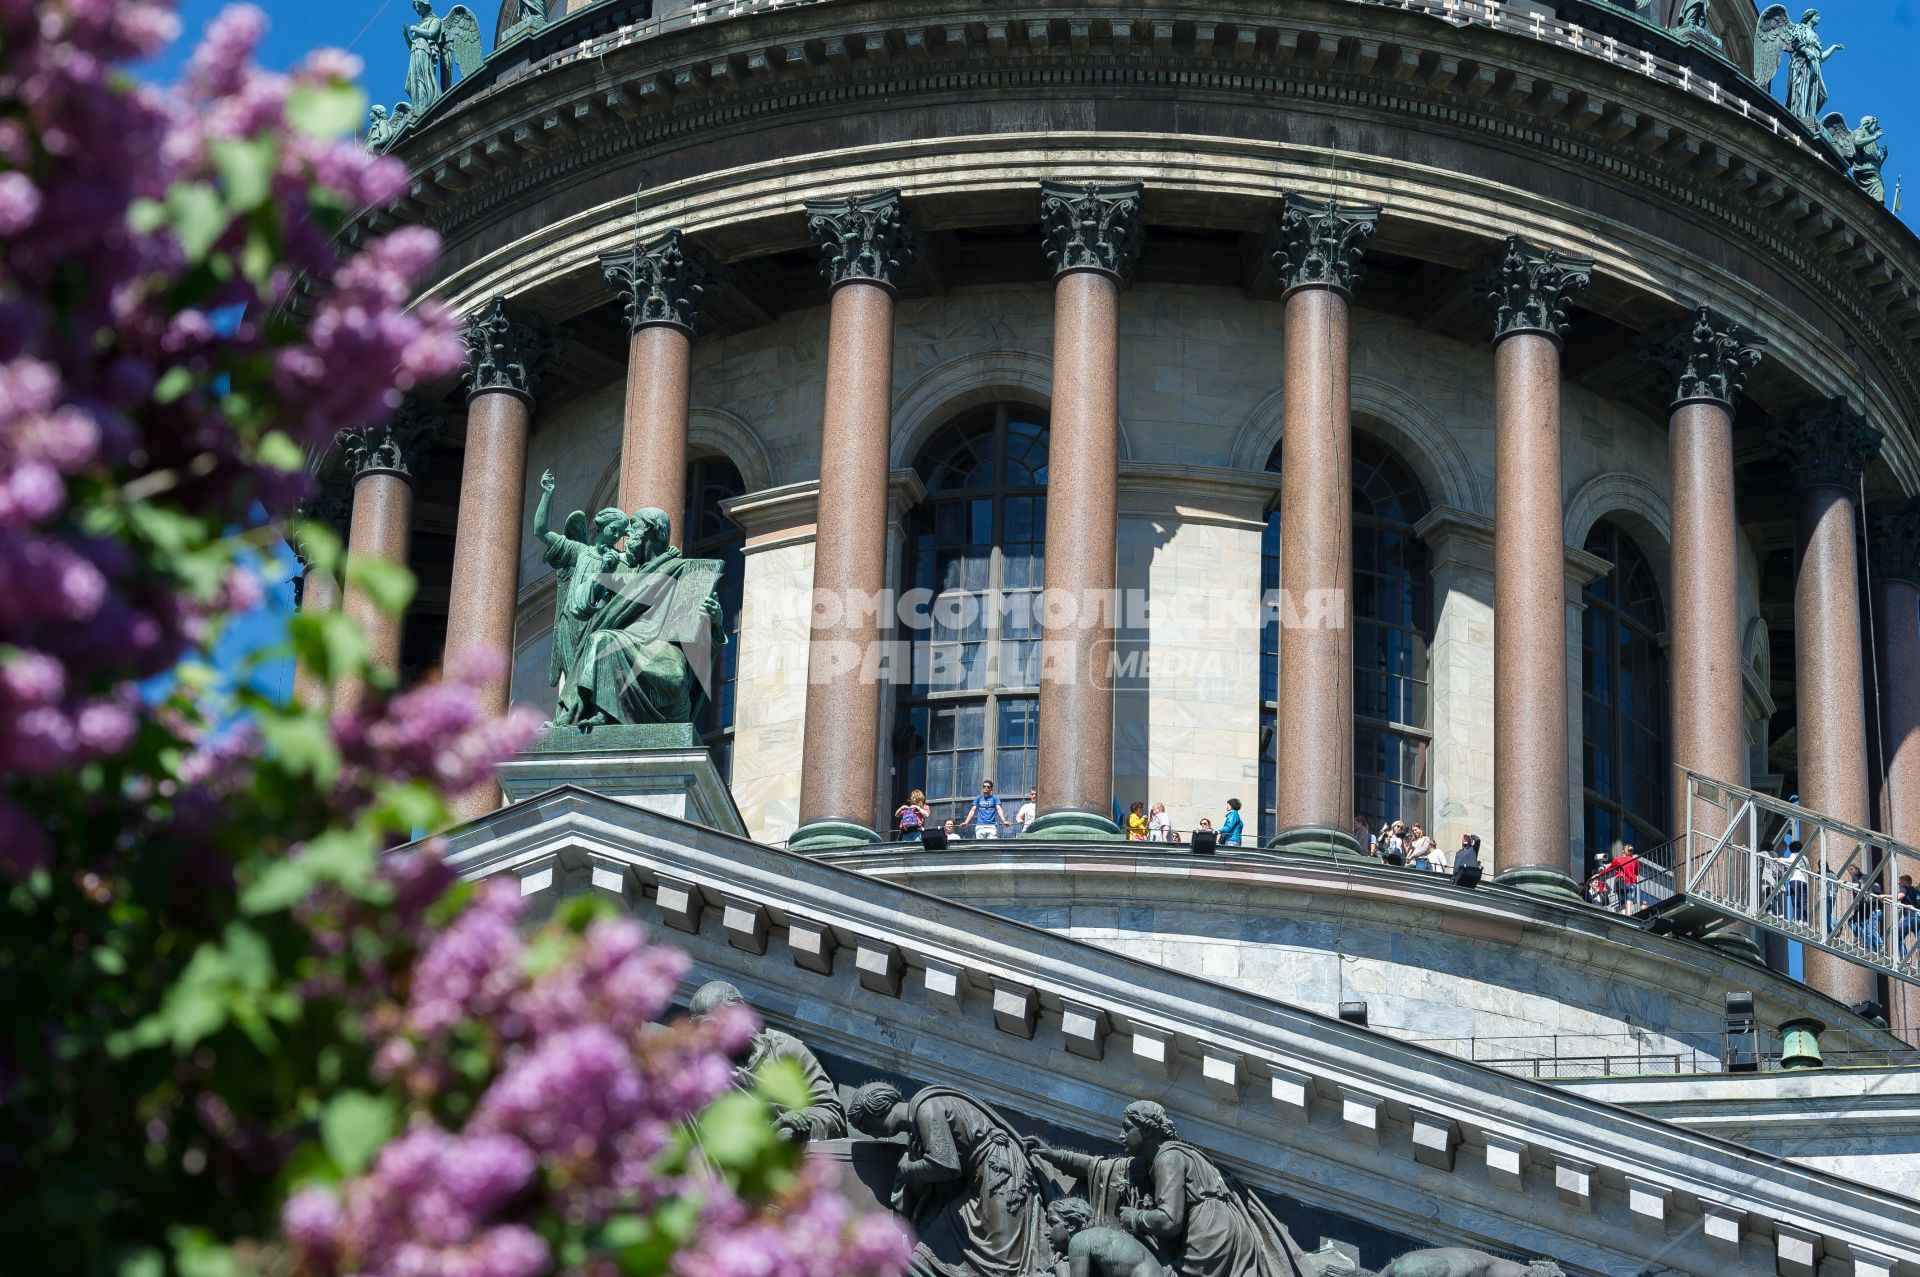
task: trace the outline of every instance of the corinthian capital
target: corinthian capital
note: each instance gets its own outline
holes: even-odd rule
[[[1323,288],[1349,295],[1363,277],[1362,261],[1366,243],[1376,235],[1381,208],[1363,204],[1338,204],[1330,197],[1324,200],[1294,193],[1284,195],[1282,209],[1273,219],[1267,242],[1268,257],[1280,274],[1285,292],[1306,288]]]
[[[339,440],[344,458],[354,478],[370,472],[390,472],[416,479],[422,472],[425,451],[442,425],[442,412],[438,406],[409,395],[389,421],[341,433]]]
[[[605,276],[623,302],[630,334],[648,326],[672,326],[692,335],[703,302],[719,296],[725,289],[725,277],[709,256],[686,239],[680,231],[673,230],[650,243],[600,256]]]
[[[1566,304],[1571,296],[1585,290],[1591,282],[1594,261],[1563,257],[1557,249],[1539,249],[1517,236],[1510,236],[1487,281],[1486,299],[1495,313],[1494,342],[1516,333],[1536,331],[1559,341],[1567,328]]]
[[[808,231],[822,246],[822,272],[833,287],[856,279],[896,289],[919,255],[919,241],[902,204],[898,189],[874,194],[805,203]]]
[[[545,363],[562,347],[560,341],[542,325],[518,317],[501,298],[495,298],[467,317],[463,333],[469,361],[466,377],[470,393],[501,392],[514,394],[529,401],[534,398]]]
[[[1768,442],[1779,452],[1793,474],[1797,488],[1828,486],[1855,490],[1867,466],[1878,457],[1884,436],[1841,396],[1800,412],[1792,424],[1768,430]]]
[[[1140,250],[1143,233],[1141,210],[1142,185],[1137,182],[1116,184],[1043,182],[1041,188],[1042,229],[1048,258],[1055,263],[1056,274],[1085,270],[1102,272],[1122,282],[1128,278]]]
[[[1910,498],[1902,501],[1876,503],[1868,512],[1869,551],[1873,576],[1882,581],[1904,581],[1920,587],[1920,498]]]
[[[1767,342],[1750,330],[1704,306],[1699,308],[1692,320],[1677,325],[1654,339],[1644,356],[1672,379],[1672,400],[1676,403],[1702,399],[1716,400],[1731,405],[1743,387],[1747,371],[1761,363]]]

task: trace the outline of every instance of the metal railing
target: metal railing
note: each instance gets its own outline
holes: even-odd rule
[[[1512,1035],[1457,1038],[1402,1037],[1404,1041],[1506,1073],[1544,1081],[1676,1076],[1721,1073],[1724,1067],[1719,1057],[1710,1051],[1664,1043],[1652,1043],[1636,1034],[1613,1034]]]
[[[1689,771],[1686,775],[1689,821],[1681,870],[1686,898],[1734,920],[1747,922],[1909,982],[1920,984],[1920,906],[1909,886],[1920,879],[1920,850],[1771,796],[1725,784]],[[1909,884],[1903,901],[1901,878]]]

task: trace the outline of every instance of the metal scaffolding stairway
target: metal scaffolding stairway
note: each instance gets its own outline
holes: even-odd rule
[[[1701,937],[1743,923],[1833,954],[1899,980],[1920,985],[1920,908],[1897,899],[1900,877],[1920,882],[1920,850],[1772,796],[1723,783],[1689,771],[1685,775],[1690,821],[1686,833],[1641,862],[1639,892],[1649,926]]]

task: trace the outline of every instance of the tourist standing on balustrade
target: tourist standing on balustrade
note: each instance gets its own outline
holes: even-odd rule
[[[1409,862],[1412,867],[1424,871],[1429,871],[1434,867],[1432,862],[1437,849],[1435,840],[1431,838],[1420,824],[1416,823],[1411,826],[1410,836],[1408,844]]]
[[[1219,843],[1224,846],[1238,846],[1242,844],[1244,825],[1240,814],[1241,800],[1237,798],[1228,799],[1228,810],[1221,824],[1219,832]]]
[[[1152,807],[1149,821],[1150,841],[1165,843],[1174,842],[1174,835],[1170,818],[1163,803],[1155,802]]]
[[[991,780],[982,780],[980,794],[975,797],[962,824],[973,831],[972,836],[976,839],[991,840],[998,839],[1002,825],[1007,823]]]
[[[1030,787],[1027,799],[1017,811],[1015,821],[1018,833],[1025,833],[1028,827],[1037,816],[1037,787]]]
[[[1466,887],[1476,887],[1482,876],[1482,865],[1480,855],[1482,841],[1479,835],[1467,834],[1462,836],[1462,841],[1454,860],[1453,879],[1456,885]]]
[[[910,795],[908,803],[896,809],[895,818],[903,842],[916,842],[921,841],[924,830],[932,815],[923,791],[915,788]]]
[[[1148,836],[1148,824],[1145,812],[1145,804],[1141,801],[1134,801],[1130,807],[1126,822],[1127,840],[1132,841],[1146,841]]]
[[[1377,853],[1385,864],[1404,867],[1408,860],[1407,826],[1403,822],[1396,820],[1386,827],[1381,836],[1377,841]]]

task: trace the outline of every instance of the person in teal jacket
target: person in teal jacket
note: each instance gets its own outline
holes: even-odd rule
[[[1242,842],[1244,824],[1240,814],[1241,802],[1238,798],[1228,799],[1228,810],[1221,824],[1219,834],[1219,843],[1224,846],[1239,846]]]

